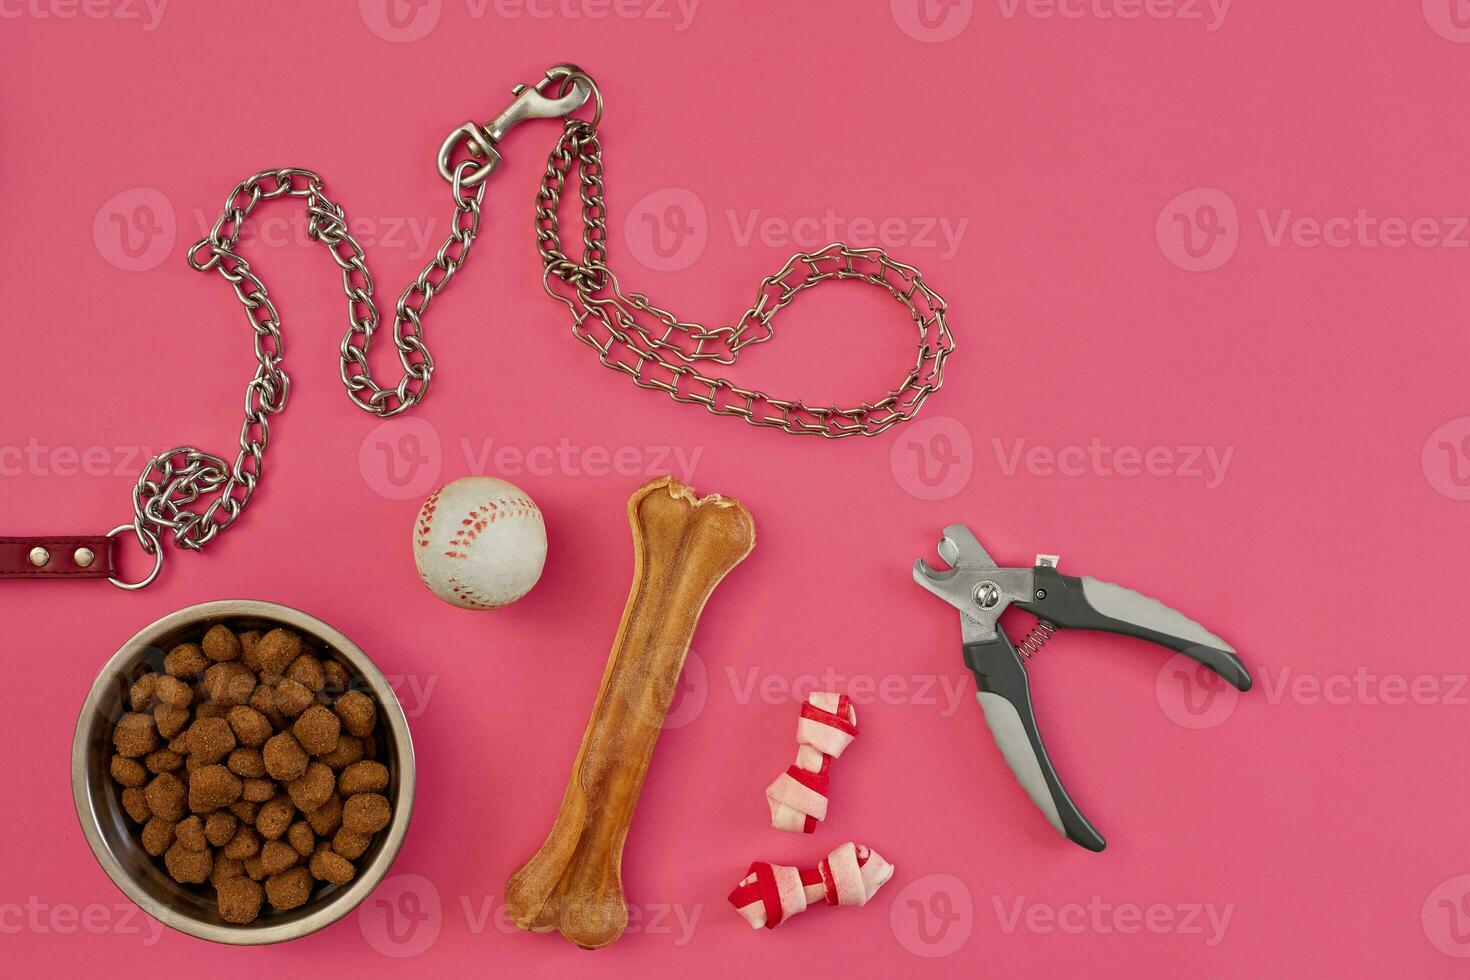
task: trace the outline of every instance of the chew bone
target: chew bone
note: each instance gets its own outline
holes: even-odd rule
[[[583,948],[598,948],[614,942],[626,928],[628,915],[621,884],[622,851],[638,796],[703,606],[724,575],[748,554],[754,545],[754,521],[740,502],[715,494],[697,499],[692,489],[666,476],[644,485],[629,499],[628,510],[634,545],[634,573],[629,597],[610,653],[600,689],[554,825],[539,851],[507,882],[506,908],[518,927],[538,932],[555,930]]]
[[[827,692],[813,692],[802,705],[797,731],[798,751],[795,763],[768,787],[766,792],[774,829],[811,834],[826,816],[831,762],[840,755],[858,734],[855,709],[848,696]]]
[[[729,901],[753,928],[774,928],[787,918],[806,910],[810,904],[824,900],[828,905],[847,906],[863,906],[893,875],[895,868],[870,848],[849,842],[834,849],[815,869],[801,869],[762,862],[753,862],[747,875],[728,896]]]

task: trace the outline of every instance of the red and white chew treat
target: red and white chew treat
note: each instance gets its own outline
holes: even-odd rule
[[[867,847],[848,842],[835,849],[814,869],[805,870],[762,862],[752,864],[747,875],[728,896],[730,902],[753,928],[773,928],[787,918],[806,910],[808,906],[824,900],[827,905],[862,906],[893,876],[894,867]]]
[[[812,834],[818,822],[826,818],[827,811],[830,762],[842,753],[858,734],[855,709],[848,696],[827,692],[813,692],[802,705],[797,734],[799,748],[795,763],[772,783],[766,791],[774,829]]]

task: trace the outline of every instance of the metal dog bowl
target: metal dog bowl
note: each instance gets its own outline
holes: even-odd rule
[[[373,662],[343,634],[317,619],[290,607],[262,601],[225,600],[190,606],[150,624],[122,646],[98,675],[80,712],[72,749],[72,789],[80,825],[99,863],[114,882],[141,909],[169,927],[204,940],[236,945],[263,945],[304,937],[346,916],[367,897],[388,872],[406,836],[414,801],[415,762],[408,724],[393,690]],[[226,621],[237,629],[286,627],[299,633],[307,646],[342,661],[357,687],[372,697],[379,708],[375,736],[379,760],[389,769],[390,781],[385,793],[393,808],[391,824],[375,835],[372,845],[355,863],[358,872],[345,886],[314,882],[312,899],[299,908],[281,913],[263,904],[260,917],[248,925],[232,925],[219,918],[211,887],[178,884],[142,847],[138,829],[121,806],[121,789],[110,776],[113,725],[125,711],[130,685],[148,666],[162,672],[163,656],[180,642],[198,642],[211,626]]]

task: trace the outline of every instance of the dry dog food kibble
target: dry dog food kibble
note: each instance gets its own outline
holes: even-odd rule
[[[144,672],[128,687],[126,709],[113,728],[110,773],[120,789],[120,806],[138,828],[141,846],[180,884],[212,889],[223,921],[241,926],[255,921],[265,907],[284,912],[305,905],[319,881],[327,888],[354,880],[356,863],[392,819],[389,768],[376,759],[377,706],[369,695],[353,688],[350,673],[330,652],[311,648],[289,629],[238,631],[217,623],[194,642],[179,643],[164,656],[162,672]]]

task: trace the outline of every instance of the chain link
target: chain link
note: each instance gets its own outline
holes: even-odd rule
[[[285,354],[279,316],[266,288],[237,249],[244,223],[261,202],[283,197],[305,198],[309,237],[324,244],[340,269],[350,326],[340,345],[341,379],[353,404],[380,418],[394,417],[425,398],[435,364],[424,342],[422,319],[435,296],[446,288],[467,257],[480,225],[484,183],[472,189],[463,182],[475,163],[465,159],[453,170],[451,186],[455,209],[452,228],[434,257],[396,301],[393,338],[404,373],[396,385],[387,388],[374,381],[366,359],[380,318],[373,298],[374,284],[362,247],[349,232],[346,212],[326,195],[322,179],[313,171],[291,168],[259,172],[234,187],[210,232],[186,252],[190,266],[199,271],[215,271],[231,285],[253,330],[257,369],[246,389],[238,453],[233,462],[187,445],[154,456],[134,486],[134,530],[145,553],[157,554],[165,530],[179,547],[198,552],[239,517],[257,488],[270,435],[270,417],[284,410],[291,384],[281,365]]]
[[[917,268],[895,261],[881,248],[855,249],[840,243],[793,255],[779,271],[761,281],[754,304],[732,325],[713,328],[680,320],[639,293],[625,292],[606,263],[607,239],[601,148],[594,120],[567,119],[563,135],[549,156],[536,201],[536,230],[546,292],[566,304],[573,314],[572,335],[596,351],[602,364],[628,376],[638,387],[663,391],[676,402],[702,405],[713,414],[738,417],[753,425],[827,437],[874,436],[914,416],[928,396],[942,387],[946,359],[954,348],[943,299],[925,284]],[[816,406],[796,398],[777,398],[700,371],[699,363],[733,364],[742,348],[771,340],[773,316],[803,291],[830,280],[853,280],[881,287],[905,307],[918,330],[917,357],[901,383],[878,401],[851,406]],[[560,237],[560,204],[572,169],[577,171],[583,228],[581,262],[566,255]]]

